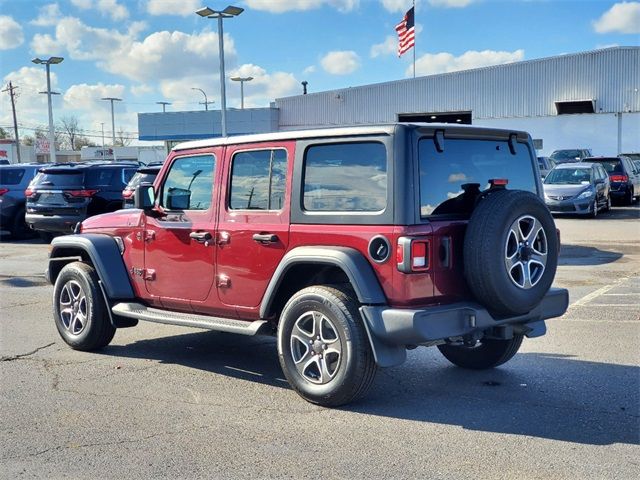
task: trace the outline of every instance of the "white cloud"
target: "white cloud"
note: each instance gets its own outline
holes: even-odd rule
[[[449,175],[448,180],[449,183],[457,183],[462,182],[470,180],[469,179],[465,173],[461,172],[462,173],[454,173]]]
[[[21,45],[24,41],[24,36],[22,27],[11,17],[9,16],[0,15],[0,50],[7,50],[15,48]]]
[[[290,11],[306,11],[320,8],[324,6],[332,7],[341,12],[350,12],[357,8],[360,0],[246,0],[246,4],[252,9],[257,10],[267,11],[271,13],[282,13]]]
[[[92,0],[71,0],[71,3],[78,8],[84,10],[90,9],[92,6]]]
[[[314,65],[310,65],[305,68],[302,73],[304,74],[302,75],[307,75],[312,74],[316,72],[316,66]]]
[[[112,20],[117,21],[125,20],[129,17],[129,13],[127,8],[123,5],[119,4],[117,0],[97,0],[96,5],[99,11],[104,15],[111,17]]]
[[[38,17],[30,22],[32,24],[38,26],[53,26],[62,18],[62,14],[57,3],[52,3],[39,8],[39,12]]]
[[[519,49],[512,52],[487,50],[481,51],[468,51],[457,57],[449,53],[445,52],[434,54],[425,54],[416,60],[416,75],[427,75],[457,71],[483,67],[520,61],[524,59],[524,50]],[[412,66],[409,66],[406,71],[407,76],[412,75]]]
[[[194,15],[194,12],[207,3],[200,0],[148,0],[147,5],[147,12],[152,15],[174,15],[185,16]]]
[[[125,91],[125,86],[117,84],[113,85],[107,85],[99,83],[94,85],[82,84],[78,84],[70,86],[63,96],[65,107],[73,110],[84,109],[93,110],[91,109],[99,108],[102,103],[110,107],[110,103],[100,99],[108,97],[122,98]]]
[[[594,30],[598,33],[611,33],[640,34],[640,2],[622,2],[615,4],[598,19],[593,22]]]
[[[35,54],[44,56],[49,55],[57,55],[61,54],[63,50],[63,46],[54,39],[51,35],[47,34],[35,34],[32,40],[31,47]]]
[[[360,66],[360,60],[357,54],[353,51],[333,51],[326,54],[321,60],[321,65],[326,72],[335,75],[345,75],[355,72]]]
[[[380,56],[384,56],[398,53],[397,52],[398,44],[398,40],[396,36],[392,35],[388,35],[382,43],[373,45],[370,50],[370,58],[376,58]]]
[[[141,84],[139,85],[130,86],[130,88],[129,89],[134,96],[141,96],[149,94],[154,92],[155,91],[155,87],[145,84]]]
[[[265,107],[274,99],[292,95],[301,91],[300,84],[293,74],[284,72],[275,72],[270,74],[263,68],[259,66],[251,64],[244,64],[231,72],[229,76],[253,77],[253,80],[245,84],[244,92],[245,94],[245,105],[260,106]],[[235,96],[239,99],[239,86],[233,87],[234,82],[231,82],[231,86],[227,88],[227,92],[231,91],[231,95]]]
[[[388,11],[394,13],[404,13],[411,7],[411,3],[407,0],[381,0],[382,6]],[[434,7],[451,8],[463,8],[479,0],[428,0],[429,5]],[[420,11],[423,0],[418,0],[416,3],[416,8]]]
[[[16,107],[20,114],[20,124],[27,123],[33,126],[35,122],[45,124],[47,117],[47,96],[38,93],[46,90],[46,75],[44,67],[37,67],[35,66],[23,67],[16,71],[11,72],[4,77],[1,85],[5,85],[10,81],[19,86],[18,95],[16,102]],[[7,125],[12,123],[11,114],[11,107],[8,95],[0,95],[0,123]],[[53,69],[50,74],[51,84],[52,91],[57,91],[58,77]],[[53,96],[54,106],[54,110],[59,100],[59,96]]]

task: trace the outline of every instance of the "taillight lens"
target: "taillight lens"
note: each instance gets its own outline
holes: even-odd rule
[[[0,196],[1,196],[8,192],[10,190],[6,188],[0,188]]]
[[[93,196],[99,191],[97,190],[88,190],[82,189],[84,190],[72,190],[66,191],[65,190],[64,195],[68,197],[79,198],[88,198]]]
[[[429,270],[430,240],[422,238],[399,237],[396,251],[396,261],[398,270],[404,273],[423,272]]]
[[[25,191],[24,193],[26,198],[33,198],[36,194],[36,193],[32,188],[28,187]]]
[[[122,191],[122,196],[124,199],[128,199],[132,197],[134,194],[134,192],[135,191],[126,189]]]
[[[628,176],[626,175],[611,175],[610,177],[610,181],[613,182],[621,182],[625,183],[628,182]]]

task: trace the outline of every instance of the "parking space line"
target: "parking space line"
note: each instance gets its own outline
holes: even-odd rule
[[[583,306],[592,300],[602,295],[617,286],[621,282],[627,279],[620,279],[618,282],[604,286],[586,295],[572,304],[571,304],[569,308]]]

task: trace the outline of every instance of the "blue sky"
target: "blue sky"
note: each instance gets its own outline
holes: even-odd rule
[[[44,67],[31,64],[32,57],[64,56],[64,63],[52,66],[53,90],[62,94],[54,97],[54,117],[77,116],[83,129],[96,136],[102,121],[110,131],[110,106],[99,98],[113,95],[125,100],[116,106],[116,126],[134,134],[137,129],[137,113],[162,110],[157,101],[171,102],[166,111],[202,109],[203,95],[192,88],[203,88],[216,109],[219,105],[218,41],[216,20],[203,19],[193,12],[203,5],[222,10],[229,2],[203,0],[0,0],[0,78],[4,87],[10,80],[18,87],[18,119],[25,135],[47,123],[46,96],[37,93],[46,89]],[[411,0],[239,0],[231,3],[246,9],[239,17],[224,21],[226,75],[254,76],[254,81],[245,84],[245,107],[265,107],[276,98],[302,93],[301,81],[308,80],[310,92],[402,79],[411,76],[412,50],[398,59],[394,27],[411,5]],[[640,41],[640,2],[593,0],[416,0],[416,42],[417,76],[596,49],[614,45],[638,45]],[[0,94],[0,127],[12,125],[9,96]],[[227,107],[239,108],[240,84],[227,81]]]

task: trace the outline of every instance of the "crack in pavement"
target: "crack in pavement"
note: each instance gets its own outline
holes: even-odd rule
[[[0,361],[12,361],[22,359],[22,358],[30,356],[38,352],[51,346],[55,345],[55,342],[51,342],[51,343],[38,347],[30,352],[19,354],[8,356],[6,356],[0,357]]]

